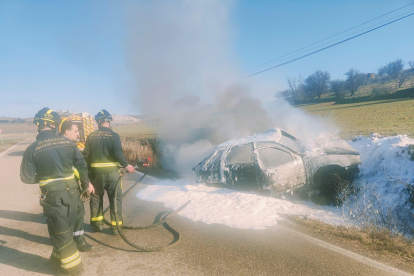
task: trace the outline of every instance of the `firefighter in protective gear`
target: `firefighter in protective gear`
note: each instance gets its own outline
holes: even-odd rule
[[[88,136],[85,146],[84,155],[88,164],[91,182],[95,189],[95,193],[91,195],[90,201],[91,225],[94,232],[102,232],[103,228],[103,198],[105,190],[107,191],[110,205],[110,213],[112,228],[112,234],[117,234],[114,200],[115,192],[115,186],[118,179],[120,177],[119,166],[126,167],[130,173],[134,171],[133,166],[129,165],[123,154],[122,147],[119,135],[111,130],[110,125],[112,118],[111,114],[105,110],[101,110],[95,117],[99,125],[99,129]],[[122,225],[122,183],[118,185],[117,198],[117,215],[119,225]]]
[[[86,242],[84,234],[84,216],[85,212],[84,207],[84,200],[81,196],[79,199],[81,201],[79,204],[80,207],[78,211],[73,231],[73,238],[77,245],[78,250],[82,252],[87,252],[92,250],[93,246]],[[70,121],[66,121],[61,124],[60,130],[60,135],[65,137],[75,143],[77,142],[79,134],[78,126]],[[80,176],[78,170],[75,168],[73,168],[75,179],[79,184]],[[89,183],[88,189],[90,193],[94,192],[93,186]]]
[[[60,273],[69,275],[79,273],[82,269],[82,263],[77,246],[73,239],[73,231],[77,215],[80,208],[79,194],[88,188],[89,179],[88,176],[87,165],[82,155],[75,144],[64,137],[58,136],[58,126],[60,122],[60,116],[55,112],[48,108],[44,108],[36,114],[33,122],[38,126],[39,133],[36,138],[36,141],[28,147],[24,153],[21,165],[20,176],[22,182],[29,184],[39,183],[42,194],[45,198],[44,203],[44,213],[47,218],[48,231],[53,245],[53,250],[50,259],[53,265],[59,268]],[[79,171],[82,190],[80,192],[78,183],[75,181],[73,173],[73,166]]]

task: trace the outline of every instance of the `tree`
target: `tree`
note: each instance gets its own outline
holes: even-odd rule
[[[318,97],[318,99],[329,90],[330,74],[326,71],[324,72],[320,70],[317,70],[305,80],[305,84],[304,89],[306,94],[313,98],[314,97]]]
[[[366,82],[366,76],[359,71],[359,70],[352,68],[344,75],[347,75],[346,86],[351,92],[351,96],[353,96],[356,92],[360,86],[364,85]]]
[[[397,59],[396,61],[388,63],[386,66],[386,74],[388,75],[393,79],[397,79],[399,74],[403,69],[404,68],[404,64],[402,60],[401,59]]]
[[[414,68],[414,61],[409,61],[408,63],[411,68]]]
[[[382,77],[386,74],[387,68],[386,70],[386,66],[384,66],[380,67],[377,71],[378,71],[378,75],[381,77]]]
[[[398,80],[397,78],[398,84],[399,89],[407,79],[408,77],[408,73],[404,71],[402,71],[398,76]]]
[[[296,103],[296,101],[302,89],[303,83],[303,77],[300,75],[297,76],[299,77],[289,77],[288,76],[287,81],[289,88],[289,93],[293,98],[293,99]]]
[[[331,90],[335,95],[338,99],[339,99],[345,96],[346,92],[345,91],[345,81],[340,79],[335,79],[337,80],[333,80],[330,82]]]

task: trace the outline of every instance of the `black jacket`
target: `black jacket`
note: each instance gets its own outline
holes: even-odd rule
[[[75,167],[79,172],[82,189],[87,189],[89,185],[88,171],[86,161],[75,144],[65,137],[56,135],[52,130],[44,130],[39,133],[36,138],[37,141],[32,144],[25,150],[20,169],[20,177],[22,182],[28,184],[33,184],[52,179],[65,178],[73,175],[73,167]]]
[[[118,134],[114,132],[109,128],[105,127],[100,127],[98,130],[89,135],[86,142],[84,151],[84,155],[89,167],[91,168],[92,172],[97,172],[102,173],[111,172],[119,170],[119,166],[113,166],[109,165],[104,167],[95,167],[101,164],[114,164],[119,163],[123,167],[128,166],[128,162],[123,155],[123,152],[120,138]]]

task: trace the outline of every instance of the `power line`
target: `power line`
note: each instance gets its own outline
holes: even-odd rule
[[[414,3],[411,3],[389,12],[381,15],[365,22],[353,27],[321,40],[306,46],[294,51],[289,53],[273,59],[266,62],[245,70],[240,73],[244,73],[253,70],[259,67],[266,65],[282,58],[298,52],[302,50],[310,47],[314,45],[327,40],[334,37],[344,33],[361,26],[380,18],[392,13],[393,13],[406,7],[414,4]]]
[[[414,15],[414,13],[411,13],[411,14],[404,16],[392,21],[362,33],[351,37],[323,48],[317,50],[307,54],[280,64],[267,68],[251,74],[246,77],[249,77],[254,76],[262,73],[276,68],[287,64],[298,60],[330,48],[343,43],[350,40],[368,33],[388,25],[403,19],[412,15]]]
[[[322,44],[315,47],[310,48],[309,50],[302,51],[292,56],[297,56],[301,55],[302,52],[305,53],[321,47],[343,39],[345,38],[353,35],[380,25],[386,22],[390,22],[392,20],[411,13],[414,12],[414,10],[410,10],[410,11],[404,13],[386,20],[380,22],[367,27],[351,33],[333,40]],[[280,60],[287,60],[293,58],[291,57],[287,57],[283,59]],[[285,56],[290,56],[290,54],[289,54]],[[267,62],[270,63],[274,63],[272,62]],[[262,66],[257,66],[260,67],[264,67]]]
[[[311,55],[332,47],[352,39],[395,22],[400,20],[406,17],[413,15],[413,13],[407,15],[387,23],[377,27],[370,30],[354,36],[343,40],[323,48],[287,61],[282,63],[251,74],[241,78],[250,77],[273,69],[295,61]],[[380,18],[414,4],[414,3],[409,4],[374,18],[358,25],[341,32],[319,41],[284,55],[261,64],[245,70],[240,73],[250,71],[256,68],[262,67],[265,65],[281,59],[281,58],[289,56],[302,50],[326,40],[339,35],[353,29],[366,24]],[[397,16],[383,21],[375,24],[371,26],[344,36],[345,37],[367,29],[372,27],[376,25],[406,14],[407,13],[402,14]],[[202,88],[191,91],[188,95],[195,95],[205,90],[206,89]],[[319,47],[328,44],[328,42],[318,46]],[[316,46],[312,49],[318,48]]]

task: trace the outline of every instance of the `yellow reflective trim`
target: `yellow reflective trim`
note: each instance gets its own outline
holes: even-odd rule
[[[62,268],[64,269],[68,269],[73,267],[81,263],[81,259],[80,256],[71,263],[69,263],[65,265],[61,265]]]
[[[99,216],[97,217],[93,217],[92,216],[91,221],[98,221],[103,220],[103,216]]]
[[[79,256],[79,251],[76,251],[74,254],[66,258],[62,259],[61,258],[61,263],[63,264],[68,263],[72,261],[77,257]]]
[[[59,178],[51,179],[43,180],[39,181],[39,186],[43,186],[49,183],[60,180],[67,180],[72,179],[74,178],[74,174],[71,175],[71,176],[64,178]]]
[[[54,111],[50,109],[45,113],[49,115],[50,114]]]
[[[116,226],[116,221],[112,221],[111,224],[114,226]],[[117,222],[120,224],[118,225],[122,225],[122,221]]]
[[[112,162],[108,163],[91,163],[91,167],[97,168],[100,167],[118,167],[120,164],[117,162]]]
[[[43,121],[56,122],[54,120],[43,118],[39,119]]]
[[[100,113],[103,114],[104,114],[103,110],[101,110]]]
[[[78,170],[75,168],[73,168],[74,176],[76,179],[80,179],[80,175]]]

